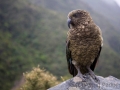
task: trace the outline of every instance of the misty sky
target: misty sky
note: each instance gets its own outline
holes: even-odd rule
[[[110,4],[114,3],[114,1],[116,1],[119,6],[120,6],[120,0],[103,0],[104,1]]]
[[[120,0],[115,0],[119,5],[120,7]]]

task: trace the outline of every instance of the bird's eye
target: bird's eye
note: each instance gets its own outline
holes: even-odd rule
[[[79,15],[77,14],[75,14],[72,16],[77,18]]]

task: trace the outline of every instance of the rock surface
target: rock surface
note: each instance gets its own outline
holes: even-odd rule
[[[65,81],[62,83],[47,90],[120,90],[120,80],[112,76],[111,76],[104,78],[100,76],[97,76],[100,81],[101,82],[95,82],[97,81],[93,80],[89,74],[86,74],[85,76],[84,74],[86,82],[82,82],[81,78],[77,77],[72,78],[66,81]]]

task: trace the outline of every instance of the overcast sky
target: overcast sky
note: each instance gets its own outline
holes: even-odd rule
[[[119,5],[120,7],[120,0],[115,0]]]

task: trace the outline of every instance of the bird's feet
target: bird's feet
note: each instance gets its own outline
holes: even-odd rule
[[[79,77],[82,81],[83,82],[85,82],[85,79],[82,74],[78,73],[75,77]]]
[[[101,81],[96,77],[96,75],[94,73],[89,72],[92,78],[98,83]]]
[[[79,77],[83,83],[84,81],[85,83],[85,79],[82,74],[80,70],[80,66],[76,64],[78,63],[77,62],[73,60],[72,62],[75,67],[76,68],[78,72],[76,76],[74,77]]]
[[[88,68],[90,76],[97,82],[99,83],[100,81],[96,76],[93,71],[89,68]]]

